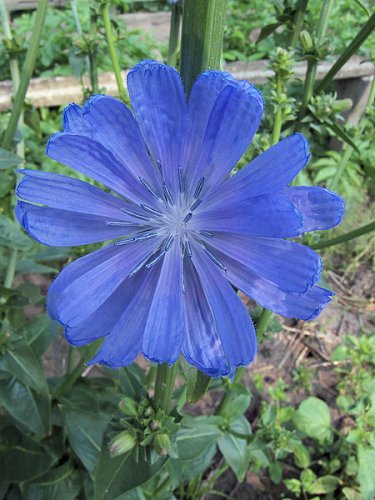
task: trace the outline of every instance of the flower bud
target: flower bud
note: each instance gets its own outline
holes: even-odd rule
[[[161,456],[168,456],[170,452],[171,448],[171,443],[168,435],[166,434],[157,434],[154,439],[154,443],[155,451]]]
[[[310,33],[306,30],[302,30],[299,35],[301,44],[305,52],[306,52],[310,51],[313,47],[313,42]]]
[[[127,452],[134,448],[136,444],[135,438],[127,431],[122,431],[110,442],[109,447],[109,451],[112,456],[118,456]]]
[[[346,99],[338,100],[333,104],[333,111],[338,113],[343,112],[349,110],[352,106],[353,103],[351,99],[347,98]]]
[[[138,407],[135,401],[129,397],[125,397],[120,401],[119,406],[120,411],[126,415],[131,416],[137,416],[138,414]]]

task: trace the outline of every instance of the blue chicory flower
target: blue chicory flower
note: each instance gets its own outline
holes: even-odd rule
[[[71,344],[79,346],[105,338],[92,362],[118,367],[130,364],[140,352],[151,361],[174,363],[182,352],[188,362],[212,377],[232,376],[237,366],[250,364],[256,352],[256,337],[251,318],[232,285],[263,306],[281,315],[309,320],[316,317],[330,300],[332,293],[318,285],[322,269],[321,258],[309,248],[289,240],[304,232],[331,228],[341,221],[344,211],[343,199],[321,187],[287,187],[309,160],[308,144],[300,134],[290,136],[260,155],[232,177],[228,176],[251,142],[262,116],[264,102],[259,91],[246,81],[236,81],[228,72],[206,71],[195,82],[187,105],[179,73],[169,66],[148,60],[140,63],[128,74],[128,88],[134,114],[120,101],[104,95],[92,96],[83,107],[71,103],[64,111],[63,132],[53,135],[47,144],[47,155],[104,185],[115,194],[111,194],[80,180],[51,173],[27,170],[17,189],[19,198],[16,211],[19,222],[34,239],[48,246],[81,245],[110,240],[114,242],[69,264],[49,287],[47,304],[49,315],[65,326],[65,336]]]

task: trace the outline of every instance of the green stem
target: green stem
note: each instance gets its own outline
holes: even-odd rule
[[[332,246],[351,240],[375,230],[375,221],[372,222],[361,227],[357,229],[336,237],[325,241],[321,241],[315,244],[316,245],[311,245],[311,249],[318,250]]]
[[[342,159],[338,165],[335,173],[330,182],[328,183],[327,188],[334,191],[336,190],[340,179],[349,161],[354,150],[355,149],[351,146],[349,144],[345,150],[344,155]],[[365,110],[360,120],[358,127],[358,131],[359,135],[360,135],[364,128],[363,116],[365,116],[366,112],[372,109],[374,103],[375,97],[375,76],[373,76],[369,95]]]
[[[14,279],[17,260],[17,250],[13,249],[10,255],[6,271],[4,283],[4,287],[9,289],[12,288],[13,281]]]
[[[308,65],[304,88],[304,92],[301,107],[299,113],[298,119],[296,123],[295,129],[297,129],[301,121],[305,114],[310,100],[313,93],[315,81],[316,80],[317,64],[318,63],[317,59],[313,59],[315,60],[308,61]],[[317,28],[316,41],[318,49],[323,42],[327,28],[329,17],[333,6],[334,0],[324,0],[323,6]]]
[[[317,94],[321,92],[330,82],[336,74],[344,65],[349,59],[352,55],[356,53],[359,47],[360,47],[373,31],[375,27],[375,12],[369,19],[349,45],[340,56],[322,80],[317,85],[314,93]]]
[[[176,363],[170,367],[165,363],[163,364],[159,364],[157,368],[155,386],[154,403],[155,409],[162,409],[165,413],[169,413],[171,397],[173,391],[176,372]]]
[[[299,37],[299,33],[300,33],[303,25],[305,13],[308,1],[309,0],[300,0],[297,4],[296,9],[297,7],[297,11],[295,14],[293,21],[294,26],[294,30],[292,31],[290,40],[289,44],[290,48],[295,48],[297,45]]]
[[[99,92],[98,76],[97,59],[97,51],[96,44],[93,43],[90,48],[89,57],[89,73],[91,89],[91,94],[98,94]],[[96,35],[97,30],[96,15],[94,8],[90,8],[90,34],[93,39]]]
[[[11,147],[14,135],[17,129],[19,119],[21,114],[26,93],[35,64],[42,34],[48,5],[48,0],[39,0],[32,34],[28,51],[27,52],[18,89],[15,98],[9,122],[4,134],[2,142],[2,147],[7,150]]]
[[[267,329],[269,323],[272,317],[272,312],[263,307],[257,325],[257,334],[258,342],[262,339]],[[273,130],[272,135],[272,146],[278,143],[280,139],[281,130],[282,122],[282,110],[280,104],[275,115]],[[276,73],[275,77],[276,79],[276,84],[277,98],[279,98],[283,91],[283,84],[280,76]]]
[[[280,139],[281,130],[282,122],[282,108],[280,104],[279,104],[275,115],[272,136],[272,145],[274,145],[278,143]],[[282,81],[279,74],[276,73],[276,90],[278,99],[281,96],[282,92]]]
[[[71,0],[70,5],[71,3],[71,8],[73,16],[77,31],[78,34],[82,36],[83,35],[83,31],[78,12],[77,4],[77,0]],[[88,56],[85,56],[86,66],[88,70],[90,66],[90,61]]]
[[[117,85],[120,99],[124,102],[126,98],[125,90],[121,74],[121,71],[115,45],[115,39],[113,35],[109,11],[109,6],[106,0],[101,7],[101,11],[105,30],[106,38],[108,45],[114,73],[115,75]]]
[[[182,29],[181,60],[181,75],[184,85],[186,94],[189,95],[193,83],[199,74],[206,69],[216,69],[220,68],[222,50],[224,27],[225,8],[226,0],[185,0],[184,7]]]
[[[180,3],[177,3],[172,6],[171,13],[171,19],[169,39],[168,57],[167,60],[168,64],[172,66],[176,66],[178,49],[181,19],[182,7]]]

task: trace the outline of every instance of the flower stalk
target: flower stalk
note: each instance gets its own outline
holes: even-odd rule
[[[48,4],[48,0],[39,0],[32,34],[29,47],[22,70],[21,76],[14,102],[10,118],[2,140],[2,146],[5,150],[10,148],[16,131],[21,114],[27,90],[34,68],[39,47],[44,25]]]
[[[182,5],[178,2],[172,6],[171,11],[171,18],[169,40],[168,57],[167,59],[168,65],[176,66],[178,49],[179,41],[180,30],[182,9]]]
[[[124,102],[126,97],[124,85],[121,74],[121,71],[116,49],[115,42],[115,37],[112,29],[108,2],[104,1],[101,5],[101,13],[103,20],[105,31],[106,38],[109,49],[112,65],[115,76],[119,94],[120,99]]]
[[[226,0],[185,0],[182,28],[181,55],[181,66],[180,71],[186,94],[189,95],[193,83],[199,74],[208,69],[216,69],[220,67],[224,29],[224,17]],[[166,364],[158,364],[155,384],[154,407],[163,409],[168,414],[176,372],[176,364],[169,368]],[[198,372],[197,377],[197,384],[201,383],[201,378],[208,378],[205,374]]]

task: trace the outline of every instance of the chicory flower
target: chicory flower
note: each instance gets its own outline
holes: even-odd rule
[[[340,222],[344,212],[343,199],[321,187],[287,187],[309,160],[308,144],[300,134],[290,136],[260,155],[233,176],[228,176],[249,145],[260,124],[264,103],[259,91],[246,81],[236,81],[228,72],[206,71],[194,83],[188,105],[178,71],[168,66],[149,60],[140,63],[128,75],[128,88],[134,114],[120,101],[104,95],[92,96],[83,107],[71,103],[64,111],[63,132],[53,135],[47,145],[47,155],[106,186],[109,192],[77,179],[51,173],[27,170],[17,189],[19,198],[16,211],[19,222],[33,238],[46,245],[67,246],[112,241],[108,245],[69,264],[49,287],[47,304],[49,315],[65,326],[65,336],[71,344],[79,346],[105,338],[92,362],[117,367],[128,365],[141,353],[149,360],[173,364],[182,353],[188,362],[212,377],[232,376],[237,366],[250,364],[256,352],[256,336],[250,316],[233,287],[237,288],[261,305],[281,315],[309,320],[316,317],[331,298],[332,293],[318,285],[322,269],[321,259],[312,249],[289,240],[307,231],[329,229]]]

